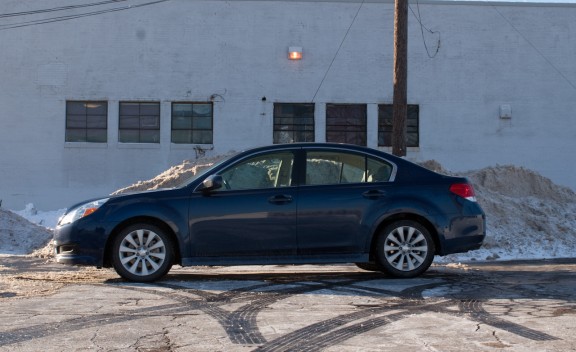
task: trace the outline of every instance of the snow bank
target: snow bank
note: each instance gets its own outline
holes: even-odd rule
[[[478,200],[487,215],[487,237],[484,245],[480,250],[454,256],[448,256],[447,260],[534,259],[576,257],[576,195],[571,189],[556,185],[550,180],[533,171],[519,167],[506,165],[486,168],[465,173],[475,188]]]
[[[440,262],[456,262],[473,260],[534,259],[576,257],[576,194],[570,189],[556,185],[548,179],[530,170],[513,166],[496,166],[460,174],[469,178],[475,188],[479,202],[487,214],[487,236],[484,246],[479,250],[463,254],[452,255],[436,259]],[[27,254],[39,249],[35,254],[44,256],[51,252],[49,247],[44,247],[51,237],[50,228],[54,227],[63,210],[51,212],[38,212],[31,205],[17,214],[0,208],[0,254]],[[225,157],[225,156],[193,161],[186,161],[167,170],[151,180],[143,181],[117,191],[113,194],[135,191],[172,187]],[[421,164],[437,172],[451,174],[435,161],[428,161]]]
[[[28,254],[37,249],[45,247],[50,241],[52,237],[52,232],[47,228],[35,224],[17,214],[5,209],[0,208],[0,255],[21,255]]]

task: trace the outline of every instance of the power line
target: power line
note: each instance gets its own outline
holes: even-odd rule
[[[130,5],[126,6],[103,10],[88,12],[80,14],[71,15],[55,17],[44,19],[28,21],[17,23],[2,25],[0,25],[0,31],[5,30],[25,27],[44,24],[64,21],[93,16],[109,13],[133,9],[165,2],[169,1],[171,0],[158,0],[146,3],[134,5]],[[116,0],[119,1],[126,1],[124,0]]]
[[[418,22],[419,22],[421,31],[422,38],[425,49],[429,58],[433,58],[438,54],[440,47],[441,43],[440,38],[440,32],[436,31],[433,31],[428,28],[422,23],[422,19],[419,6],[419,2],[417,0],[417,13],[418,11],[417,15],[409,4],[409,6],[410,10]],[[438,38],[437,45],[435,52],[431,55],[426,41],[424,33],[424,28],[428,33],[433,34],[438,34]]]
[[[561,77],[576,91],[576,85],[555,65],[537,48],[535,44],[534,44],[506,17],[498,10],[496,6],[491,6],[509,25],[515,31],[535,50],[538,55],[542,57]]]
[[[8,13],[4,14],[0,14],[0,18],[16,17],[44,13],[61,11],[81,8],[94,6],[98,6],[113,3],[123,2],[128,0],[108,0],[106,1],[77,5],[73,5],[46,9],[36,10],[22,12]]]
[[[315,99],[326,78],[338,55],[343,45],[343,44],[347,37],[349,33],[351,28],[355,22],[358,15],[361,9],[364,4],[365,0],[363,0],[359,7],[358,8],[355,15],[346,32],[336,52],[321,81],[311,101],[314,102]]]

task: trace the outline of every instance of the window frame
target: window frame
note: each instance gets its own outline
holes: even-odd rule
[[[170,140],[172,144],[179,145],[202,144],[213,144],[214,138],[214,106],[213,102],[185,101],[175,101],[171,102],[170,127]],[[210,105],[210,128],[195,128],[194,123],[194,117],[208,117],[206,116],[194,116],[194,105]],[[179,118],[175,115],[175,105],[190,105],[190,117],[190,127],[188,128],[175,128],[175,118]],[[187,131],[190,138],[185,142],[175,141],[175,131]],[[196,132],[209,132],[209,141],[200,140],[196,141],[194,138]]]
[[[102,100],[66,100],[65,125],[65,143],[85,143],[106,144],[108,141],[108,101]],[[104,105],[104,112],[99,114],[90,114],[88,108],[88,104],[99,104]],[[100,123],[103,123],[104,127],[89,127],[89,116],[97,116],[103,119]],[[71,127],[72,122],[71,116],[84,116],[84,123],[85,127]],[[71,114],[72,107],[70,105],[79,103],[84,104],[84,114]],[[89,135],[91,131],[104,131],[104,140],[91,139]],[[77,138],[72,138],[71,131],[84,131],[84,137],[81,141]]]
[[[157,101],[119,101],[118,108],[118,143],[135,144],[160,144],[161,140],[161,104]],[[123,114],[123,106],[129,104],[138,104],[138,114]],[[150,105],[154,104],[157,108],[157,115],[147,114],[142,114],[142,106],[146,104]],[[122,131],[138,131],[138,141],[130,140],[123,140],[124,137]],[[155,127],[151,128],[145,126],[145,121],[142,120],[151,117],[155,117],[157,122]],[[121,127],[125,124],[129,124],[127,120],[131,117],[133,119],[137,119],[138,123],[138,128],[130,127]],[[143,131],[157,131],[153,136],[154,141],[143,139]]]
[[[368,111],[367,104],[363,103],[358,104],[354,103],[326,103],[326,142],[351,144],[355,145],[364,146],[368,146]],[[343,118],[341,116],[330,116],[330,110],[334,107],[358,107],[363,109],[362,113],[363,113],[361,124],[349,124],[350,120],[356,118],[349,115]],[[330,134],[344,134],[344,140],[340,140],[337,138],[331,138]],[[359,143],[355,139],[359,139]],[[342,121],[344,118],[345,122]]]
[[[274,103],[273,110],[273,144],[295,143],[306,142],[315,142],[315,103]],[[280,110],[284,107],[287,107],[292,106],[293,113],[290,115]],[[288,134],[290,141],[285,141],[281,138],[283,134]],[[309,110],[307,111],[299,111],[302,113],[293,112],[297,109],[304,110]],[[281,123],[281,121],[288,121],[291,119],[293,123]],[[307,120],[311,118],[311,123]],[[311,116],[307,115],[311,112]],[[301,123],[296,123],[297,120]]]
[[[303,152],[302,177],[303,177],[301,186],[313,187],[314,186],[332,186],[355,185],[366,185],[381,182],[389,183],[395,181],[396,165],[388,160],[368,154],[345,150],[321,149],[310,149]],[[341,170],[338,171],[338,182],[316,183],[310,183],[309,172],[310,161],[314,159],[314,154],[319,155],[315,158],[332,156],[335,158],[322,158],[322,161],[329,162],[341,162],[341,165],[334,165]],[[346,162],[352,160],[352,158],[362,158],[363,169],[361,172],[363,176],[361,181],[346,181],[343,169],[347,166],[358,168],[357,166]],[[387,180],[374,180],[372,177],[378,173],[385,165],[387,168]],[[325,181],[330,178],[322,174],[319,178]],[[315,170],[310,175],[315,175],[319,172]],[[372,166],[378,166],[378,169],[372,170]]]
[[[393,104],[378,104],[378,147],[392,147],[392,134]],[[420,121],[419,123],[420,108],[419,104],[407,104],[407,112],[406,147],[413,148],[420,148]],[[387,135],[390,135],[389,140],[385,140]],[[384,116],[385,114],[389,114],[389,116]],[[388,110],[390,111],[384,111],[384,109]]]

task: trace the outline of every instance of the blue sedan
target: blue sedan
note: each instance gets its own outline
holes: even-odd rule
[[[175,263],[184,266],[205,265],[297,264],[353,263],[366,270],[381,271],[396,277],[415,277],[426,271],[436,255],[444,255],[478,249],[485,239],[485,215],[476,200],[473,188],[466,178],[441,175],[390,154],[368,148],[347,145],[314,143],[276,145],[254,149],[237,154],[196,175],[178,187],[109,197],[88,201],[71,207],[60,220],[54,235],[57,263],[113,267],[120,276],[130,281],[145,282],[157,280],[165,276]]]

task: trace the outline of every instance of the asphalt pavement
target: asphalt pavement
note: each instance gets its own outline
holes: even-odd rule
[[[113,271],[71,267],[26,257],[2,257],[0,270],[0,351],[328,351],[576,351],[576,260],[475,263],[452,265],[434,265],[421,277],[414,279],[395,279],[379,273],[364,271],[352,265],[204,267],[174,268],[163,281],[147,284],[134,284],[118,278]]]

